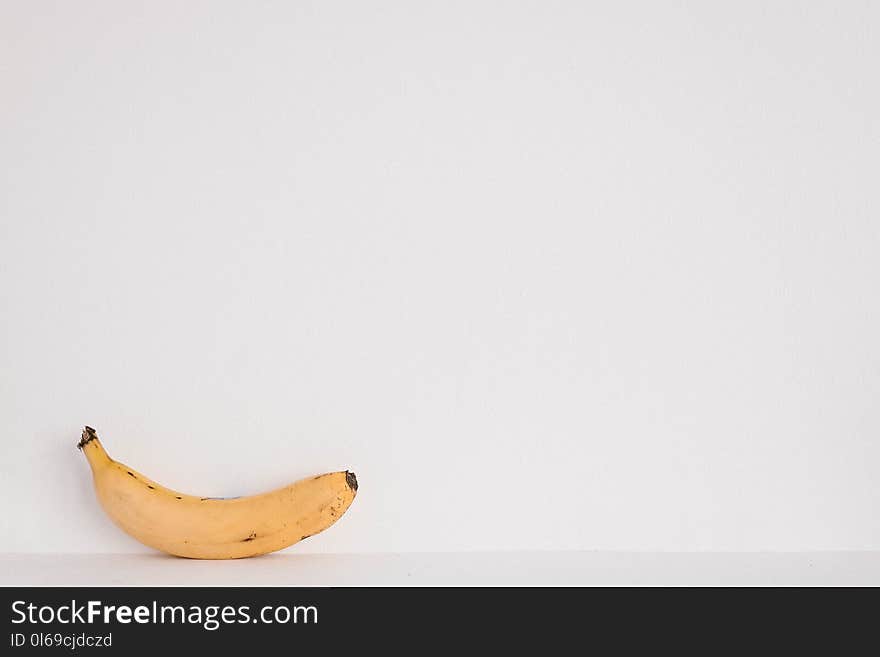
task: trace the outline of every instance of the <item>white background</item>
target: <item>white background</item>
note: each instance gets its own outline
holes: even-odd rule
[[[82,424],[96,426],[110,454],[170,487],[203,495],[248,494],[322,471],[352,468],[362,484],[357,500],[340,524],[293,549],[302,552],[389,552],[512,550],[847,550],[880,548],[880,294],[880,108],[878,4],[865,2],[351,2],[4,2],[0,7],[0,488],[0,552],[133,552],[145,549],[110,525],[94,499],[87,465],[75,447]]]

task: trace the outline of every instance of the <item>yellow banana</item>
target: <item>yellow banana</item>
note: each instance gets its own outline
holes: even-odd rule
[[[177,556],[200,559],[231,559],[255,556],[282,549],[325,529],[337,521],[353,502],[358,486],[354,473],[346,471],[329,473],[302,480],[276,490],[252,496],[226,499],[191,496],[168,489],[125,465],[111,459],[101,444],[94,429],[85,426],[78,446],[85,454],[91,468],[96,494],[104,510],[119,527],[144,544]]]

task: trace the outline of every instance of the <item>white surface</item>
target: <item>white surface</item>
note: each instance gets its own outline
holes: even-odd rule
[[[517,549],[792,550],[880,548],[877,465],[880,461],[880,222],[880,92],[880,4],[861,2],[378,2],[21,2],[0,4],[0,455],[0,550],[14,552],[130,552],[140,548],[111,526],[94,503],[86,465],[74,448],[82,423],[97,427],[112,455],[170,486],[209,497],[255,492],[319,472],[351,467],[360,476],[361,493],[345,520],[301,550],[346,553]]]
[[[589,586],[649,586],[834,585],[849,586],[880,585],[880,552],[774,553],[509,552],[494,553],[417,553],[386,555],[332,555],[279,553],[258,558],[233,561],[188,561],[156,554],[52,555],[0,555],[1,585],[138,586],[163,585],[364,586],[454,585]]]

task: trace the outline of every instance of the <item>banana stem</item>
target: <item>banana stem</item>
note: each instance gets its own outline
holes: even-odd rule
[[[90,442],[97,439],[97,435],[95,430],[92,427],[86,426],[83,429],[80,441],[77,444],[77,448],[81,450]]]
[[[103,465],[111,461],[109,456],[104,449],[99,440],[96,431],[89,426],[85,426],[80,440],[76,445],[85,455],[93,471],[99,466]]]

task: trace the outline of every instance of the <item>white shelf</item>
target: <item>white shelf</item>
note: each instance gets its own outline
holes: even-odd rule
[[[369,554],[313,554],[279,553],[238,561],[194,561],[157,554],[0,554],[0,586],[107,586],[130,585],[263,586],[518,585],[532,586],[549,585],[646,585],[650,586],[675,585],[880,585],[880,552],[745,553],[558,552],[516,552]]]

